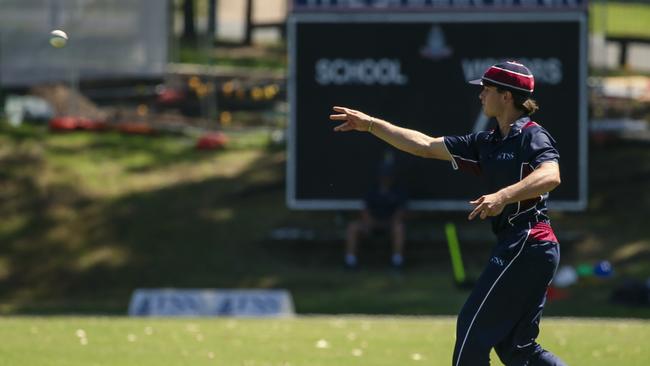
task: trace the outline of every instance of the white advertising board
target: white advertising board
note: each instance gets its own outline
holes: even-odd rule
[[[138,289],[133,293],[130,303],[128,312],[130,316],[186,316],[190,317],[201,316],[261,317],[285,317],[295,315],[292,297],[287,290],[243,290],[209,289]]]

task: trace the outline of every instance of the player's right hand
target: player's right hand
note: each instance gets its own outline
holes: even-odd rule
[[[334,106],[333,109],[338,114],[331,114],[329,118],[334,121],[343,121],[343,123],[335,127],[333,131],[349,131],[353,130],[362,131],[368,131],[368,128],[373,118],[367,115],[362,112],[344,107]]]

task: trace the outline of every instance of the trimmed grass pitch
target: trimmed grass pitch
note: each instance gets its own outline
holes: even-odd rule
[[[140,366],[157,365],[297,366],[398,365],[449,365],[454,339],[454,317],[364,317],[358,316],[324,317],[317,316],[288,319],[178,318],[171,319],[151,318],[89,317],[0,317],[0,365],[136,365]],[[539,341],[546,347],[558,354],[570,365],[615,365],[620,366],[647,365],[650,355],[647,343],[650,338],[650,321],[553,318],[544,320]],[[501,365],[493,353],[492,362],[496,365]]]

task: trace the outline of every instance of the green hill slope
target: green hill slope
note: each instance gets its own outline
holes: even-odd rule
[[[388,246],[367,244],[364,254],[374,262],[359,273],[347,273],[340,268],[342,222],[336,212],[289,212],[284,203],[284,151],[267,148],[265,133],[233,135],[230,149],[205,153],[194,149],[193,140],[168,136],[132,136],[113,133],[88,133],[50,134],[44,127],[26,126],[14,129],[0,123],[0,311],[4,313],[125,313],[132,290],[143,287],[224,288],[286,288],[291,290],[299,313],[343,313],[455,314],[468,294],[453,287],[445,243],[431,239],[413,239],[406,250],[410,267],[400,275],[391,274],[383,265]],[[573,289],[570,299],[550,303],[548,313],[557,315],[624,316],[650,317],[650,309],[615,306],[607,302],[612,286],[627,277],[645,278],[649,275],[650,231],[645,214],[650,203],[650,153],[646,147],[630,145],[592,148],[590,209],[587,213],[554,215],[558,232],[577,232],[581,235],[563,244],[564,263],[578,264],[603,259],[613,259],[618,278],[607,282],[586,281]],[[304,227],[333,234],[316,240],[269,240],[271,230],[284,226]],[[408,223],[412,231],[435,230],[451,219],[463,222],[464,215],[414,213]],[[482,242],[461,242],[470,273],[478,271],[493,240],[489,236]]]

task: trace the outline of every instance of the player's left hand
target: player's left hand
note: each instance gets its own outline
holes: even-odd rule
[[[482,220],[490,216],[496,216],[500,214],[503,210],[505,206],[505,201],[501,194],[498,192],[492,194],[484,195],[473,201],[469,203],[475,206],[474,210],[469,214],[468,219],[470,220],[474,219],[478,214]]]

